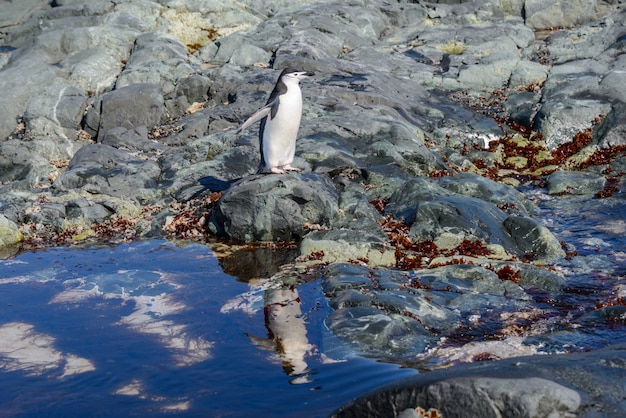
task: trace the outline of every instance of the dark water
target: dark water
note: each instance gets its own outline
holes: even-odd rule
[[[233,416],[325,416],[353,397],[382,383],[417,373],[409,369],[354,356],[331,337],[322,324],[329,310],[316,280],[300,285],[294,300],[289,292],[284,298],[296,309],[280,318],[281,313],[263,306],[276,290],[263,288],[263,280],[251,285],[224,273],[211,250],[201,245],[189,245],[183,248],[164,241],[152,241],[107,248],[78,249],[56,248],[23,254],[0,263],[0,416]],[[285,345],[302,343],[309,346],[299,359],[297,350],[271,348],[269,330],[281,336]],[[244,304],[231,303],[240,294]]]

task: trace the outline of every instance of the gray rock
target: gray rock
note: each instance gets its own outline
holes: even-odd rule
[[[611,110],[595,129],[595,137],[598,143],[601,148],[609,148],[622,146],[626,145],[626,101],[614,104]]]
[[[74,141],[77,136],[77,131],[81,128],[81,124],[87,104],[87,96],[84,91],[66,84],[65,82],[56,82],[46,88],[29,102],[23,116],[28,134],[31,138],[44,138],[60,136],[64,141]],[[72,145],[68,143],[70,150]]]
[[[606,178],[602,175],[586,172],[580,172],[559,170],[549,175],[546,179],[548,191],[549,194],[572,194],[576,195],[589,194],[594,194],[604,189],[606,182]]]
[[[546,29],[564,27],[570,27],[591,21],[597,16],[597,5],[595,0],[591,1],[572,1],[565,4],[561,2],[554,0],[543,1],[539,0],[526,0],[524,4],[525,18],[525,23],[530,27],[534,29]]]
[[[526,91],[513,94],[511,94],[504,104],[505,111],[507,112],[510,122],[515,122],[528,129],[532,129],[537,112],[540,106],[541,95],[534,92]]]
[[[158,193],[156,182],[160,174],[160,170],[157,164],[151,161],[147,161],[134,158],[127,152],[102,144],[92,144],[81,148],[71,160],[67,169],[52,185],[57,192],[83,191],[95,194],[103,194],[118,197],[125,197],[144,204],[153,203]]]
[[[141,84],[152,84],[161,86],[161,94],[166,95],[173,93],[179,81],[195,74],[195,69],[189,62],[191,58],[187,55],[187,48],[180,41],[169,35],[162,33],[146,33],[137,37],[128,61],[115,84],[117,90],[127,86]]]
[[[3,32],[7,31],[10,27],[20,24],[27,20],[29,16],[33,14],[36,11],[48,7],[48,1],[44,0],[25,0],[20,2],[7,2],[7,4],[3,5],[3,12],[0,18],[0,28]]]
[[[621,416],[626,412],[622,400],[622,386],[614,384],[626,378],[624,363],[624,345],[617,345],[605,349],[582,353],[541,356],[521,357],[493,362],[481,362],[430,372],[396,382],[374,390],[340,408],[333,417],[385,417],[397,416],[393,411],[402,411],[419,407],[425,410],[434,408],[443,416],[478,416],[491,417],[509,415],[515,410],[515,416],[576,416],[580,417]]]
[[[198,58],[205,62],[218,63],[229,63],[236,66],[245,67],[252,66],[256,64],[268,64],[272,58],[272,52],[255,45],[253,41],[247,36],[237,33],[219,39],[215,42],[204,47],[197,54]]]
[[[351,261],[358,261],[366,263],[373,266],[392,266],[396,264],[395,250],[387,244],[385,239],[381,239],[380,235],[351,229],[334,229],[310,232],[305,236],[300,245],[300,252],[302,256],[315,256],[316,260],[324,262]]]
[[[525,217],[513,216],[509,216],[503,223],[505,230],[509,233],[517,248],[518,252],[527,256],[539,263],[549,263],[565,256],[565,253],[556,237],[544,225],[533,219]]]
[[[4,139],[14,132],[17,126],[17,120],[23,113],[27,104],[31,98],[38,95],[42,86],[47,86],[52,85],[56,77],[55,73],[47,64],[42,56],[34,51],[24,51],[14,52],[8,64],[2,68],[0,80],[0,90],[4,91],[0,99],[0,113],[2,120],[7,123],[0,124],[0,138]],[[24,74],[28,74],[28,82],[24,82]]]
[[[101,143],[115,148],[127,150],[133,152],[141,152],[149,155],[151,153],[161,152],[168,148],[166,146],[155,141],[148,139],[148,131],[146,126],[138,126],[133,129],[127,129],[123,127],[110,128],[103,136]]]
[[[426,178],[417,178],[408,181],[400,188],[392,194],[386,207],[385,211],[393,216],[393,218],[401,220],[409,224],[413,223],[416,219],[416,205],[420,202],[429,201],[439,197],[443,197],[455,194],[440,186],[435,182]]]
[[[175,116],[181,116],[188,113],[191,105],[201,103],[205,103],[208,99],[208,93],[210,86],[210,80],[206,77],[198,75],[192,75],[181,80],[176,84],[175,89],[171,94],[165,96],[165,106],[170,115]]]
[[[333,228],[348,228],[357,231],[363,231],[383,239],[387,238],[380,225],[382,218],[381,214],[370,203],[361,186],[354,183],[349,183],[341,192],[339,199],[339,205],[340,213],[337,219],[333,220]],[[335,183],[338,183],[340,176],[334,178]]]
[[[571,99],[567,101],[562,101],[556,98],[546,98],[544,95],[544,103],[537,114],[535,119],[538,129],[544,136],[548,149],[552,150],[557,148],[560,145],[572,141],[575,135],[579,132],[584,132],[593,127],[594,121],[602,115],[606,115],[611,109],[611,105],[605,102],[597,100],[583,100]]]
[[[335,311],[326,319],[326,324],[333,333],[352,345],[361,353],[396,358],[407,358],[424,353],[426,349],[435,345],[441,336],[451,336],[464,327],[465,322],[472,313],[483,312],[484,307],[505,306],[524,309],[530,299],[519,286],[510,281],[501,281],[494,272],[483,267],[467,265],[447,266],[431,269],[403,272],[337,262],[329,265],[323,270],[323,289],[330,299],[329,304]],[[379,328],[382,333],[395,333],[394,339],[382,338],[377,334]]]
[[[227,236],[231,239],[248,242],[252,241],[299,240],[305,235],[305,223],[325,225],[338,214],[336,191],[326,176],[311,173],[300,175],[265,175],[248,177],[235,184],[223,194],[211,219],[212,232]]]
[[[79,144],[58,141],[56,137],[30,141],[10,140],[0,143],[0,179],[1,183],[0,192],[11,190],[26,190],[31,191],[40,187],[48,187],[52,181],[59,175],[59,170],[51,161],[57,159],[61,161],[65,161],[75,148],[80,148]]]
[[[501,245],[511,252],[518,253],[511,244],[509,237],[502,229],[502,224],[507,217],[505,213],[494,205],[479,199],[458,195],[439,197],[430,200],[415,202],[415,218],[408,235],[416,242],[431,240],[436,240],[438,236],[445,232],[455,234],[472,241],[478,239]]]
[[[18,225],[4,216],[5,215],[0,214],[0,248],[12,245],[20,242],[23,238],[22,234],[19,230]]]
[[[532,85],[543,85],[548,77],[549,67],[538,62],[522,60],[518,62],[512,71],[508,86],[515,88],[522,87],[528,87]]]
[[[471,173],[459,173],[452,176],[440,177],[437,182],[440,186],[452,192],[484,200],[493,204],[501,208],[507,212],[519,212],[525,215],[534,214],[537,210],[534,204],[526,198],[526,196],[513,187],[505,184],[499,183],[487,178]]]
[[[62,202],[56,202],[53,201],[49,202],[43,202],[42,204],[38,205],[36,210],[33,210],[25,214],[24,218],[24,222],[39,225],[45,225],[57,230],[63,230],[66,225],[66,215],[65,204]]]
[[[82,198],[73,200],[67,203],[65,209],[65,213],[68,220],[72,221],[81,220],[85,221],[89,224],[95,223],[99,223],[106,219],[115,212],[113,208],[107,207],[103,204],[91,201],[87,199]]]
[[[87,124],[100,140],[109,129],[120,127],[131,129],[140,126],[151,128],[164,121],[164,101],[160,86],[156,84],[135,84],[105,94],[96,102],[87,116]]]

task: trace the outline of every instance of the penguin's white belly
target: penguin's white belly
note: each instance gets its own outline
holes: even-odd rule
[[[302,110],[302,104],[300,92],[298,91],[293,94],[286,94],[281,96],[278,111],[273,119],[269,116],[266,122],[263,137],[263,152],[267,168],[276,167],[281,167],[292,163],[294,158],[296,140],[299,128]]]

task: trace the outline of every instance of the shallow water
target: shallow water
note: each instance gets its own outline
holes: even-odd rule
[[[169,242],[151,241],[106,248],[77,249],[57,248],[22,254],[0,263],[0,416],[154,416],[174,414],[180,416],[303,416],[326,416],[341,404],[375,386],[417,372],[396,366],[350,355],[349,350],[338,350],[322,324],[329,310],[316,281],[299,285],[299,314],[283,318],[286,324],[298,323],[296,336],[310,346],[300,359],[291,360],[301,366],[298,372],[282,365],[289,356],[271,347],[261,348],[258,344],[268,340],[267,313],[263,302],[273,290],[263,288],[263,281],[250,285],[224,273],[212,251],[205,246],[194,244],[181,248]],[[274,321],[275,333],[282,332],[279,325]],[[336,347],[327,354],[325,345]]]
[[[53,248],[19,255],[0,262],[0,416],[252,416],[326,416],[347,401],[389,381],[416,374],[414,370],[355,355],[348,346],[329,334],[323,322],[330,311],[317,280],[282,286],[264,279],[274,274],[272,263],[263,264],[270,254],[241,253],[220,264],[210,248],[197,244],[182,246],[157,240],[99,248]],[[626,273],[625,207],[621,195],[603,201],[576,197],[554,198],[531,190],[528,195],[539,204],[546,225],[579,254],[552,267],[564,277],[567,289],[556,299],[537,297],[537,306],[548,312],[545,322],[552,337],[527,338],[522,344],[541,344],[548,352],[583,351],[626,340],[624,321],[599,321],[592,317],[597,305],[626,296],[626,288],[622,288]],[[258,265],[258,270],[252,274],[243,266]],[[227,275],[222,267],[239,276]]]

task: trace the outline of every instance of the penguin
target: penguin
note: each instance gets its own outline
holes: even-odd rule
[[[290,166],[294,159],[296,138],[298,133],[302,111],[302,96],[300,86],[300,81],[315,74],[314,73],[290,68],[282,70],[265,106],[248,118],[238,130],[239,133],[260,119],[259,139],[261,159],[258,172],[268,172],[278,174],[283,174],[287,171],[300,171],[300,169]]]

